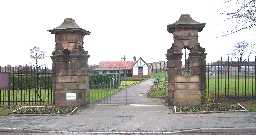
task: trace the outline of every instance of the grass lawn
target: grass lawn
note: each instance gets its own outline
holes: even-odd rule
[[[221,79],[217,80],[218,79],[212,79],[206,80],[206,91],[209,92],[210,95],[214,95],[219,93],[220,96],[225,95],[225,92],[227,96],[255,96],[256,94],[256,87],[255,83],[256,83],[254,78],[250,78],[248,79],[228,79],[230,80],[225,79]]]
[[[94,103],[100,100],[104,99],[113,95],[119,91],[121,90],[115,89],[91,89],[90,92],[89,96],[90,102],[90,103]]]
[[[149,92],[148,95],[150,97],[165,97],[166,95],[166,81],[165,83],[166,79],[165,79],[166,77],[165,72],[159,72],[152,75],[152,77],[156,79],[154,80],[157,81],[153,86]]]
[[[219,94],[219,96],[224,96],[226,92],[226,96],[256,96],[256,84],[255,79],[254,77],[250,77],[246,79],[242,78],[238,79],[230,78],[229,80],[227,79],[219,79],[211,78],[208,80],[206,80],[206,91],[209,92],[209,95],[212,96]],[[157,85],[153,86],[152,90],[149,92],[149,96],[152,97],[160,97],[165,96],[166,92],[165,87],[165,72],[161,72],[157,73],[152,75],[154,76],[151,76],[160,82]]]
[[[32,104],[38,104],[35,102],[41,102],[41,104],[45,104],[52,103],[53,98],[52,91],[52,90],[41,89],[35,90],[37,89],[28,89],[24,90],[0,90],[0,102],[2,106],[3,104],[3,102],[6,106],[9,99],[11,105],[12,104],[21,104],[18,102],[26,102]]]

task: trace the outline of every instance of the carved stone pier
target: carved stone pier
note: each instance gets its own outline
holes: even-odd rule
[[[53,52],[51,57],[53,62],[52,68],[53,70],[53,80],[54,98],[54,102],[56,106],[77,106],[86,105],[86,97],[89,87],[88,80],[89,82],[88,73],[88,56],[89,58],[88,52],[84,50],[83,45],[83,39],[85,35],[89,35],[91,33],[83,29],[78,26],[73,19],[67,17],[60,26],[48,31],[52,33],[50,34],[55,34],[55,49]]]
[[[167,61],[168,75],[168,97],[167,99],[169,104],[172,105],[190,106],[197,105],[201,104],[201,99],[204,94],[205,86],[205,60],[206,56],[205,49],[201,47],[198,41],[198,32],[202,31],[206,23],[200,23],[194,20],[187,14],[182,14],[179,19],[179,20],[174,23],[167,26],[168,32],[173,34],[174,42],[171,48],[167,50],[167,57],[168,63]],[[182,74],[182,49],[186,49],[190,50],[188,61],[189,65],[187,68],[189,69],[189,74]]]

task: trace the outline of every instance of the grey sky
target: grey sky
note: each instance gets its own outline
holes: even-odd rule
[[[197,21],[206,23],[206,27],[200,34],[199,40],[202,47],[206,48],[208,62],[219,59],[222,56],[226,55],[234,43],[243,40],[254,41],[255,32],[241,32],[225,38],[221,37],[216,39],[229,28],[223,17],[218,14],[217,10],[223,7],[223,0],[195,0],[191,1],[185,0],[71,0],[43,0],[39,1],[31,0],[9,0],[0,2],[0,15],[1,19],[0,24],[1,53],[0,54],[1,58],[0,65],[7,65],[32,64],[31,60],[29,56],[29,49],[36,45],[45,51],[47,56],[43,62],[51,67],[51,61],[50,57],[54,47],[54,36],[46,31],[55,27],[61,24],[65,18],[70,17],[76,20],[77,24],[84,29],[91,31],[91,35],[85,37],[84,42],[84,46],[91,56],[89,59],[89,64],[96,64],[100,61],[107,60],[121,60],[124,54],[131,61],[133,56],[142,57],[148,62],[158,61],[166,59],[165,55],[168,48],[170,48],[173,41],[172,36],[166,29],[167,25],[176,21],[182,13],[189,13]]]

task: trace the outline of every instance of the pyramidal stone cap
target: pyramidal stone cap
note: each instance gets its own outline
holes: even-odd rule
[[[84,35],[90,35],[90,32],[79,27],[76,23],[74,19],[70,18],[68,18],[64,19],[64,22],[59,26],[51,30],[47,30],[50,32],[52,33],[50,34],[55,34],[69,32],[73,33],[73,32],[75,33],[76,32],[80,33]]]
[[[197,31],[201,32],[205,26],[206,23],[200,23],[192,19],[190,15],[188,14],[182,14],[179,19],[179,20],[172,24],[167,25],[167,30],[169,33],[173,33],[177,28],[180,29],[190,29],[199,30]]]

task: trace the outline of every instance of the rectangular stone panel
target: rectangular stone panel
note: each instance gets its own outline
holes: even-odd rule
[[[176,90],[199,90],[200,88],[200,84],[198,83],[175,83],[175,86],[174,86]]]
[[[183,91],[179,90],[176,90],[178,91],[175,91],[174,96],[174,104],[176,105],[187,106],[200,105],[201,103],[201,93],[198,91],[197,91],[181,90]]]
[[[86,77],[84,76],[58,76],[56,80],[56,82],[61,82],[59,83],[66,82],[76,82],[85,83]]]
[[[56,83],[55,85],[55,89],[58,90],[64,90],[62,91],[68,90],[85,89],[87,88],[86,83]]]
[[[175,78],[175,82],[200,82],[199,76],[176,76]]]

